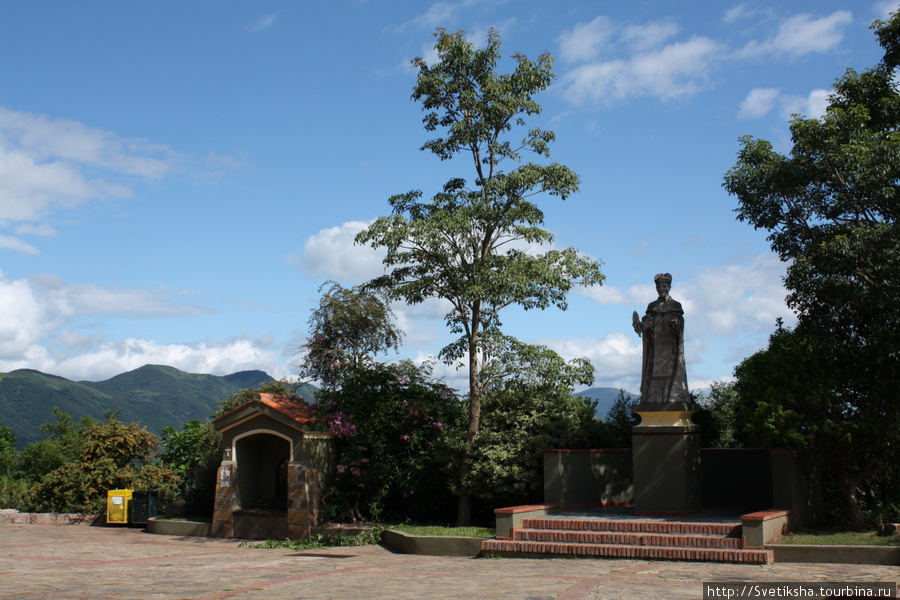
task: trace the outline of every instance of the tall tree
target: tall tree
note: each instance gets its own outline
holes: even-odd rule
[[[402,333],[394,324],[392,312],[388,303],[377,295],[358,287],[346,288],[335,282],[327,282],[320,287],[320,292],[330,283],[328,290],[323,293],[317,308],[313,310],[309,320],[310,336],[304,346],[306,351],[301,364],[301,375],[315,379],[326,387],[336,387],[348,368],[357,368],[372,360],[374,355],[398,348]]]
[[[798,314],[797,332],[817,348],[827,348],[839,358],[842,379],[830,389],[830,401],[837,407],[847,407],[842,417],[860,423],[863,417],[882,430],[880,447],[898,442],[897,429],[900,407],[900,391],[894,383],[900,368],[900,226],[900,101],[894,73],[900,62],[900,13],[895,13],[888,22],[875,21],[873,27],[886,54],[879,64],[861,73],[849,70],[836,82],[825,116],[818,120],[795,116],[790,125],[794,144],[788,157],[775,152],[769,142],[745,136],[736,164],[725,176],[724,187],[739,199],[738,219],[769,231],[771,246],[788,265],[785,283],[789,291],[788,303]],[[861,517],[855,502],[855,490],[848,490],[848,508],[852,521],[859,526]],[[852,486],[856,476],[848,476],[844,484]]]
[[[524,116],[540,114],[541,106],[532,97],[548,87],[553,78],[551,56],[542,53],[535,63],[522,54],[512,55],[517,67],[509,75],[495,71],[501,55],[499,34],[489,31],[486,48],[478,49],[465,40],[463,32],[450,34],[438,29],[435,48],[440,61],[430,66],[422,57],[412,61],[419,75],[411,97],[423,104],[425,130],[445,132],[421,146],[443,160],[466,156],[474,170],[472,180],[452,178],[427,202],[419,189],[391,197],[392,216],[380,218],[357,236],[357,242],[387,249],[384,264],[392,270],[369,284],[371,288],[385,290],[390,297],[414,304],[430,298],[445,299],[452,307],[445,319],[451,332],[460,337],[441,351],[440,357],[449,363],[465,360],[469,376],[467,446],[470,450],[478,435],[482,395],[489,382],[483,376],[498,348],[507,343],[501,331],[500,312],[513,304],[527,309],[566,308],[566,293],[575,285],[599,285],[603,280],[598,261],[585,257],[574,249],[531,251],[550,247],[554,237],[542,227],[544,214],[530,198],[542,192],[565,199],[578,189],[579,177],[561,164],[519,163],[526,151],[547,159],[554,133],[537,128],[526,131],[520,143],[510,141],[512,129],[525,126]],[[470,496],[461,492],[457,520],[461,525],[470,522]],[[467,454],[462,461],[459,481],[463,481],[471,465]],[[506,163],[514,163],[510,171],[503,170]]]

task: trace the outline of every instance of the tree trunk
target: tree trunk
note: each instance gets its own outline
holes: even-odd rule
[[[865,527],[864,517],[860,507],[857,495],[859,480],[852,479],[844,482],[848,513],[850,520],[850,524],[853,530],[860,531]]]
[[[471,525],[471,494],[461,485],[465,477],[468,473],[470,468],[468,461],[468,451],[462,462],[459,474],[459,480],[460,484],[459,488],[458,505],[456,523],[457,527],[467,527]]]
[[[465,479],[471,469],[471,451],[477,438],[480,423],[481,403],[481,389],[479,380],[478,361],[478,352],[477,319],[473,318],[473,322],[469,339],[469,418],[464,447],[464,451],[461,462],[459,472],[458,488],[459,492],[457,516],[457,526],[464,527],[471,525],[471,495],[465,487]],[[473,312],[477,315],[477,306]]]

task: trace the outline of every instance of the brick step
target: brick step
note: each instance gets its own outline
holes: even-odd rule
[[[641,533],[652,533],[672,535],[710,535],[740,537],[741,533],[741,522],[724,523],[665,521],[646,519],[590,519],[568,518],[527,518],[522,520],[522,528],[531,529],[588,531],[607,531]]]
[[[640,532],[635,533],[615,531],[582,531],[538,529],[523,529],[515,529],[513,534],[514,540],[522,541],[621,545],[706,548],[742,549],[742,538],[707,535],[693,535],[663,534]]]
[[[655,546],[641,546],[614,544],[588,544],[491,539],[482,542],[482,551],[517,556],[527,555],[548,556],[572,556],[658,560],[673,560],[696,561],[725,562],[751,564],[767,564],[773,561],[773,552],[766,550],[705,548],[682,548]]]

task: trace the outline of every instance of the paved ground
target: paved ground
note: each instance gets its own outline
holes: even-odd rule
[[[302,599],[379,599],[500,600],[601,600],[661,598],[702,598],[701,581],[795,582],[900,581],[900,567],[880,566],[778,564],[755,566],[625,560],[534,559],[475,559],[400,555],[376,546],[308,552],[238,548],[238,541],[154,535],[137,530],[73,526],[24,525],[0,523],[0,598],[28,600],[111,599],[273,600]]]

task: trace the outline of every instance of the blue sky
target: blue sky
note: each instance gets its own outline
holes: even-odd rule
[[[781,281],[784,270],[760,232],[734,220],[736,201],[721,189],[722,176],[734,163],[741,135],[768,138],[782,153],[791,149],[787,121],[792,113],[820,116],[833,81],[849,67],[864,70],[881,58],[870,24],[896,8],[896,2],[578,2],[364,2],[59,2],[1,0],[0,5],[0,238],[0,373],[27,367],[73,379],[101,380],[145,364],[167,364],[187,371],[218,374],[261,368],[277,378],[296,374],[297,350],[323,281],[358,284],[381,273],[380,255],[351,241],[362,226],[387,213],[389,196],[416,188],[433,195],[450,176],[472,177],[465,161],[444,162],[418,149],[427,139],[420,107],[409,98],[416,76],[408,62],[417,55],[432,60],[434,28],[466,31],[470,40],[482,45],[489,27],[501,33],[503,55],[551,53],[557,81],[537,98],[545,110],[527,123],[556,131],[553,158],[581,175],[581,191],[564,202],[544,197],[545,223],[559,246],[572,246],[604,262],[605,286],[572,292],[568,311],[509,312],[504,320],[507,332],[529,342],[546,344],[567,357],[588,356],[596,367],[596,385],[639,389],[640,341],[630,328],[631,314],[654,299],[653,274],[673,273],[672,295],[685,306],[688,376],[691,389],[730,377],[738,361],[764,346],[778,316],[792,323]],[[400,356],[423,360],[448,342],[439,301],[394,307],[406,336]],[[436,372],[462,388],[462,373],[441,365]]]

